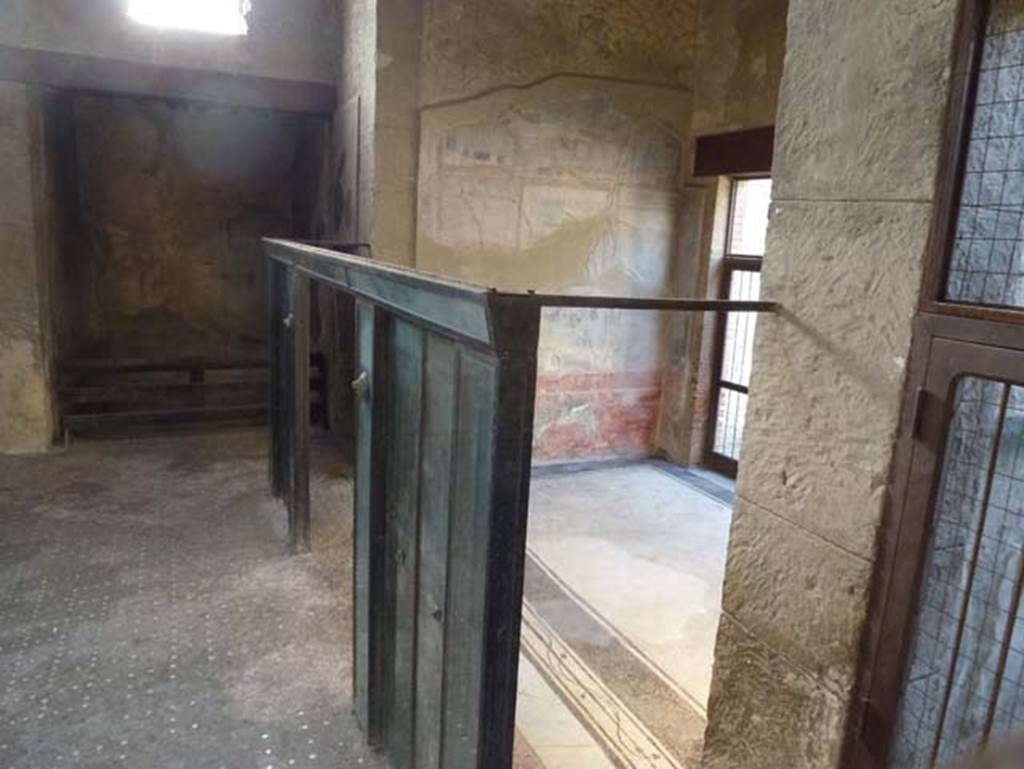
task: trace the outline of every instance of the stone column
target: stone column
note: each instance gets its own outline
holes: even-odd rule
[[[887,489],[934,196],[957,2],[948,0],[790,0],[788,39],[777,126],[775,195],[764,274],[764,296],[782,302],[784,313],[759,320],[751,394],[724,593],[724,614],[718,637],[704,765],[709,769],[819,769],[839,765],[875,560],[876,534],[888,501]]]
[[[24,85],[0,82],[0,452],[34,452],[48,449],[56,429],[51,383],[51,358],[52,336],[49,305],[51,257],[55,236],[45,215],[54,202],[53,191],[48,183],[45,153],[43,96]]]

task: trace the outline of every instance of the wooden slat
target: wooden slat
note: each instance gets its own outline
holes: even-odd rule
[[[271,260],[268,264],[268,325],[267,329],[268,347],[267,363],[270,375],[268,391],[268,415],[270,427],[269,477],[272,494],[278,498],[282,498],[284,493],[284,475],[283,444],[284,416],[283,412],[284,394],[284,309],[285,266]]]
[[[310,284],[307,276],[295,273],[290,278],[292,322],[291,327],[291,395],[293,399],[291,439],[291,463],[292,474],[290,504],[290,542],[293,552],[302,553],[311,551],[310,491],[309,485],[310,431],[310,389],[308,385],[310,374]]]
[[[99,372],[126,373],[173,372],[187,372],[197,369],[208,371],[224,370],[231,371],[251,369],[256,370],[265,370],[267,361],[254,359],[224,360],[205,358],[157,359],[128,358],[124,359],[110,358],[77,358],[58,361],[57,368],[62,373],[94,373]]]
[[[392,640],[392,616],[388,585],[387,533],[384,503],[386,455],[385,431],[388,402],[388,359],[390,324],[387,314],[367,302],[358,301],[356,306],[357,318],[357,373],[365,373],[368,387],[356,403],[356,467],[354,517],[354,654],[353,686],[357,716],[371,745],[380,746],[384,740],[391,682],[389,656]]]
[[[168,427],[205,422],[238,420],[242,421],[261,420],[266,417],[267,409],[266,404],[249,404],[243,405],[203,408],[142,411],[112,412],[67,415],[63,419],[64,426],[73,433],[89,431],[104,432],[111,432],[137,427]]]
[[[403,320],[395,319],[391,345],[388,447],[387,518],[390,562],[389,573],[393,575],[394,595],[393,698],[389,724],[389,747],[393,769],[414,769],[417,625],[418,518],[419,474],[423,410],[424,330]]]
[[[577,296],[537,294],[533,300],[542,307],[557,308],[608,309],[643,311],[716,312],[753,313],[769,313],[778,311],[778,304],[770,301],[709,300],[699,299],[587,296]]]
[[[121,384],[97,386],[62,387],[58,388],[58,399],[62,406],[113,403],[132,403],[159,400],[188,399],[202,399],[210,397],[236,398],[254,393],[264,394],[267,382],[265,380],[195,384]]]
[[[438,335],[428,333],[425,354],[424,405],[419,503],[420,526],[416,701],[416,769],[439,769],[442,748],[445,656],[447,611],[449,527],[456,411],[458,394],[459,358],[454,343]]]
[[[450,527],[448,614],[445,669],[444,742],[443,769],[475,769],[480,766],[481,721],[480,716],[484,694],[485,641],[488,545],[491,533],[490,506],[493,488],[492,468],[497,387],[497,362],[493,356],[464,351],[461,356],[457,426],[452,487],[453,494]]]

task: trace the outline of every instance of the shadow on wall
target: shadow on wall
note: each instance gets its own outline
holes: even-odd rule
[[[686,97],[675,90],[567,77],[550,80],[529,89],[504,91],[469,102],[424,111],[422,123],[417,260],[419,268],[509,290],[533,289],[558,293],[648,296],[671,295],[679,204]],[[658,412],[666,319],[655,313],[559,310],[544,315],[539,366],[535,455],[538,460],[652,454]]]
[[[154,100],[81,95],[71,97],[78,194],[77,245],[66,250],[64,268],[69,354],[78,357],[143,358],[191,357],[214,358],[259,356],[264,345],[266,290],[259,238],[265,235],[289,236],[301,234],[312,214],[300,209],[312,203],[296,193],[296,169],[309,160],[304,155],[318,153],[326,123],[318,118],[248,110],[171,104]]]

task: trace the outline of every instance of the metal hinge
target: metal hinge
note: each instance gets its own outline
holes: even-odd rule
[[[928,391],[923,387],[919,387],[916,393],[914,408],[913,439],[928,446],[937,451],[943,434],[941,415],[944,411],[944,401],[933,393]]]
[[[924,413],[927,407],[927,403],[929,396],[927,390],[923,387],[918,387],[915,394],[913,413],[913,423],[912,434],[915,439],[920,439],[921,435],[922,426],[924,422]]]

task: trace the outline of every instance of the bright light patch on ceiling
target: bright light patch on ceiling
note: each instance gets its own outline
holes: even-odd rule
[[[170,29],[190,30],[214,34],[231,35],[245,35],[249,32],[246,17],[250,3],[246,0],[129,0],[128,16],[139,23]]]

